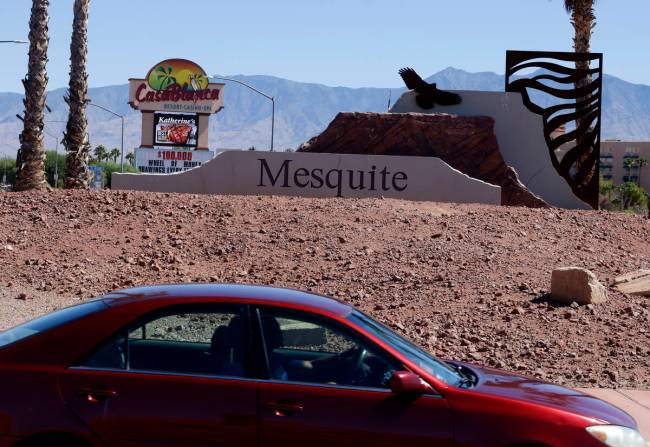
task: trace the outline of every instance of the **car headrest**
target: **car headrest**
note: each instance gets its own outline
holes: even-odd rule
[[[272,350],[276,348],[280,347],[284,345],[283,336],[280,326],[275,317],[268,315],[262,315],[262,322],[264,333],[264,337],[268,350]]]
[[[219,326],[214,330],[211,340],[211,344],[209,352],[213,354],[220,354],[225,355],[227,347],[229,336],[229,328],[225,326]]]

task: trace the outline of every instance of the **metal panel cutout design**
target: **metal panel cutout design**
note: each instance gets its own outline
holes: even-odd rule
[[[576,196],[594,208],[598,208],[600,146],[601,134],[602,94],[603,76],[602,71],[603,57],[602,53],[548,52],[529,51],[506,51],[506,92],[520,92],[526,107],[543,118],[544,134],[552,164],[560,175],[568,182]]]

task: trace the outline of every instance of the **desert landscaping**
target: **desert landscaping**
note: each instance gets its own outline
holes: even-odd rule
[[[647,266],[650,259],[650,220],[623,213],[424,203],[382,199],[320,199],[243,196],[206,196],[105,191],[55,191],[0,194],[0,276],[0,330],[50,310],[122,288],[155,283],[204,282],[250,283],[292,287],[329,295],[359,307],[441,357],[459,359],[516,371],[573,387],[650,388],[650,298],[622,294],[612,286],[615,277]],[[562,265],[589,268],[607,289],[607,302],[587,305],[561,305],[550,298],[551,272]]]

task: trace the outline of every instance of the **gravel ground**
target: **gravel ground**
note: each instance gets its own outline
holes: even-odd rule
[[[552,268],[573,265],[591,269],[607,287],[616,275],[632,270],[650,267],[650,222],[640,217],[613,213],[406,202],[375,199],[315,199],[272,197],[234,197],[122,192],[54,192],[48,193],[0,193],[0,328],[4,328],[52,309],[116,289],[145,284],[177,282],[225,282],[270,284],[315,291],[342,299],[373,315],[439,356],[509,369],[572,386],[650,388],[650,299],[623,295],[609,288],[609,302],[595,306],[559,306],[548,298]]]

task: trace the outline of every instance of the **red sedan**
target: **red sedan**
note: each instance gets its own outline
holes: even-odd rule
[[[182,285],[138,288],[118,292],[52,313],[0,334],[0,447],[183,446],[427,446],[646,447],[633,419],[618,408],[578,392],[535,379],[469,364],[439,360],[350,306],[329,298],[296,291],[252,286]]]

